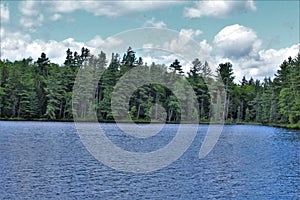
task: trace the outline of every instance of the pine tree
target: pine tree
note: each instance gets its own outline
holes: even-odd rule
[[[49,57],[48,59],[45,53],[43,53],[42,52],[41,57],[39,57],[36,63],[37,63],[37,66],[35,68],[36,72],[35,77],[36,86],[37,94],[39,101],[39,106],[40,110],[39,115],[40,117],[44,117],[45,113],[46,113],[47,103],[46,90],[45,92],[47,77],[48,79],[48,70],[50,62]]]
[[[169,69],[177,73],[181,74],[185,73],[182,71],[182,66],[181,66],[179,61],[177,60],[179,59],[175,59],[175,61],[170,65]]]
[[[224,107],[225,113],[225,120],[227,120],[229,118],[234,118],[234,113],[235,115],[237,106],[231,103],[233,98],[233,91],[234,85],[235,85],[233,81],[235,77],[233,75],[233,71],[232,64],[228,62],[226,63],[220,63],[217,69],[217,73],[219,74],[218,78],[220,79],[220,78],[222,79],[217,81],[223,81],[225,88],[226,94],[225,109]]]
[[[209,115],[210,101],[210,96],[208,90],[208,84],[211,84],[210,75],[211,77],[211,71],[206,61],[203,65],[202,62],[197,58],[192,62],[193,66],[188,73],[188,75],[187,79],[193,88],[198,100],[199,110],[199,114],[200,114],[199,118],[203,120],[207,119]]]

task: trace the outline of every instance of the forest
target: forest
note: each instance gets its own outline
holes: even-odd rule
[[[98,83],[95,93],[92,107],[83,109],[79,116],[84,118],[92,109],[96,110],[98,120],[105,122],[114,120],[111,108],[111,100],[114,88],[120,78],[132,68],[139,67],[160,68],[167,74],[173,73],[186,79],[196,94],[197,100],[199,123],[209,123],[213,111],[211,105],[211,94],[204,79],[213,75],[212,71],[208,63],[197,58],[192,61],[193,67],[185,74],[180,63],[177,59],[170,65],[152,63],[149,65],[143,62],[143,58],[138,58],[130,46],[123,56],[113,52],[109,64],[106,54],[102,52],[96,56],[91,54],[89,49],[83,47],[80,53],[67,49],[64,65],[53,64],[44,52],[36,61],[31,58],[14,61],[0,60],[0,120],[72,120],[74,116],[72,110],[74,105],[73,92],[74,82],[79,70],[85,70],[84,66],[90,65],[105,70],[101,77],[97,77],[92,73],[90,78],[97,78]],[[288,58],[281,63],[273,79],[267,77],[263,80],[246,79],[244,75],[243,80],[235,81],[232,63],[220,63],[217,68],[215,79],[221,80],[224,84],[226,91],[224,118],[227,123],[250,123],[286,125],[300,127],[300,51],[297,56]],[[180,121],[180,103],[173,92],[169,89],[159,84],[149,84],[138,88],[131,97],[129,103],[129,112],[131,117],[138,121],[147,121],[152,117],[151,109],[157,101],[166,110],[166,116],[160,116],[154,113],[154,118],[165,117],[167,122],[175,123]]]

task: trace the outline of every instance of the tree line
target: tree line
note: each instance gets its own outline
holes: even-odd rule
[[[281,63],[274,79],[267,77],[263,80],[246,79],[245,76],[236,84],[232,63],[220,63],[217,68],[217,76],[213,77],[211,69],[207,62],[203,62],[198,58],[193,60],[191,69],[187,74],[183,73],[181,62],[177,59],[168,66],[164,64],[144,63],[142,57],[138,57],[130,46],[123,56],[113,52],[109,63],[105,53],[103,52],[96,56],[91,54],[89,49],[83,47],[80,53],[72,52],[69,48],[66,52],[66,58],[63,65],[53,64],[44,52],[35,62],[32,58],[14,61],[0,60],[0,119],[27,119],[64,120],[73,119],[73,110],[75,105],[82,105],[79,99],[73,98],[73,88],[76,76],[80,75],[79,71],[86,71],[92,68],[87,67],[92,65],[94,70],[100,69],[105,72],[99,77],[92,71],[88,72],[87,80],[95,80],[97,85],[91,106],[75,108],[78,116],[84,118],[95,109],[99,121],[114,121],[113,112],[111,108],[111,101],[115,87],[122,76],[131,69],[144,66],[153,69],[159,69],[167,75],[174,74],[187,80],[194,91],[196,96],[200,122],[208,122],[215,111],[211,104],[212,94],[207,84],[222,81],[225,93],[223,115],[227,122],[249,122],[283,124],[300,124],[300,53],[294,58],[290,57]],[[129,114],[134,120],[165,119],[170,122],[179,122],[181,114],[180,103],[174,92],[160,84],[147,84],[135,90],[129,100]],[[192,97],[185,93],[185,85],[178,85],[187,101]],[[166,111],[164,116],[158,111],[158,104]],[[85,87],[80,92],[88,92]],[[126,83],[129,90],[131,82]],[[193,112],[192,107],[187,112]],[[127,91],[118,91],[122,93]]]

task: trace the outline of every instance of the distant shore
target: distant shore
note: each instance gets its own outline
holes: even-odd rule
[[[300,130],[300,124],[279,124],[267,123],[247,122],[224,122],[224,125],[250,125],[265,126],[269,126],[281,128],[292,129]],[[0,121],[30,121],[49,122],[74,122],[74,119],[65,119],[51,120],[43,118],[38,119],[34,119],[14,118],[0,118]],[[142,124],[146,124],[153,123],[159,124],[163,123],[159,121],[139,120],[134,120],[133,119],[134,123]],[[221,124],[223,123],[204,121],[206,122],[201,122],[198,124],[207,124],[205,125],[212,124]],[[113,120],[101,120],[100,123],[117,123]],[[93,122],[93,120],[76,120],[78,123],[78,121],[87,122]],[[167,124],[178,124],[181,122],[164,122]],[[122,123],[131,123],[131,121],[122,121]],[[183,122],[180,124],[189,124],[189,122]]]

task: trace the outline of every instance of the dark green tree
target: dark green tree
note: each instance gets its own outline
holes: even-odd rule
[[[178,59],[174,59],[176,60],[170,65],[169,69],[177,73],[182,74],[184,73],[182,69],[182,65],[181,67],[179,60],[178,62]]]
[[[233,83],[235,77],[233,75],[233,68],[231,63],[227,62],[228,63],[223,63],[219,64],[218,69],[217,67],[217,72],[219,76],[216,78],[220,79],[217,81],[222,81],[225,87],[226,95],[225,107],[224,110],[225,114],[224,115],[226,121],[229,118],[236,118],[237,113],[237,109],[238,105],[240,102],[238,98],[234,98],[236,97],[233,95],[237,95],[237,92],[234,93],[234,88],[235,86],[234,81]],[[238,101],[233,101],[233,100],[237,100]]]

